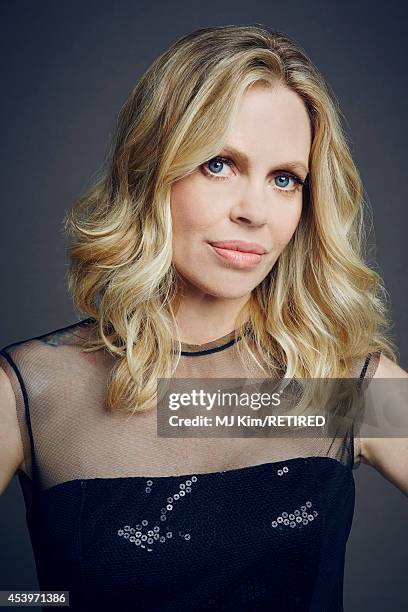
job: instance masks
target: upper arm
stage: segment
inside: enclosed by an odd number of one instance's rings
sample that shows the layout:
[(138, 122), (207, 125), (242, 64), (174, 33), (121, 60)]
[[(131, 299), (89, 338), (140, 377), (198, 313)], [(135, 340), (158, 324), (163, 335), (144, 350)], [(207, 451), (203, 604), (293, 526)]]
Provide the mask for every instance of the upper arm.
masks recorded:
[(24, 453), (20, 433), (16, 409), (16, 402), (14, 394), (9, 378), (0, 366), (0, 495), (2, 494), (24, 461)]
[[(360, 452), (362, 462), (372, 466), (388, 480), (408, 496), (408, 438), (387, 437), (383, 436), (378, 438), (370, 437), (360, 438), (361, 447)], [(408, 372), (404, 371), (401, 367), (382, 354), (374, 378), (378, 379), (382, 378), (393, 379), (408, 379)], [(408, 411), (408, 404), (405, 397), (397, 397), (398, 403), (402, 411)]]

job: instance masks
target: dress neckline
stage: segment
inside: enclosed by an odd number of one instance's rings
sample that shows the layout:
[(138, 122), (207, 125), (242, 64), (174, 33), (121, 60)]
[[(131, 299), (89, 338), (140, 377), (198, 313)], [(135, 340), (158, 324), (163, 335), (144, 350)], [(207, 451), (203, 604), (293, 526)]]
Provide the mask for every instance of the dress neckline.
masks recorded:
[[(234, 330), (222, 336), (207, 342), (199, 344), (181, 342), (181, 354), (191, 355), (204, 354), (215, 352), (226, 349), (234, 345), (236, 341), (235, 338), (236, 330)], [(239, 340), (241, 336), (239, 336), (238, 339)]]
[[(137, 483), (149, 479), (164, 483), (173, 480), (191, 478), (192, 475), (210, 480), (226, 477), (238, 478), (242, 476), (251, 477), (263, 472), (274, 470), (277, 472), (278, 466), (282, 464), (287, 465), (311, 465), (317, 463), (336, 466), (339, 470), (345, 473), (351, 480), (354, 484), (354, 469), (352, 464), (343, 463), (342, 461), (328, 455), (309, 455), (264, 462), (258, 464), (246, 465), (239, 467), (216, 471), (204, 472), (193, 471), (182, 474), (160, 475), (115, 476), (111, 477), (101, 476), (85, 478), (74, 478), (54, 484), (44, 489), (39, 490), (35, 488), (35, 495), (42, 497), (59, 490), (69, 487), (86, 487), (88, 483), (127, 483)], [(23, 471), (19, 470), (17, 475), (32, 484), (32, 479)]]

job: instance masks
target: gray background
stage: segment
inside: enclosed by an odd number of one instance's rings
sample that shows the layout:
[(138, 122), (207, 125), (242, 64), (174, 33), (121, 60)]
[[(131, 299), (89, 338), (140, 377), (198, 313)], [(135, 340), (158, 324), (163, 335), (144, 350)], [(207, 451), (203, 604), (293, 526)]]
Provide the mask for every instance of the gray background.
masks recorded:
[[(61, 1), (1, 2), (1, 56), (4, 61), (2, 107), (2, 162), (1, 269), (2, 274), (0, 346), (68, 325), (76, 319), (65, 285), (66, 256), (61, 222), (65, 211), (92, 179), (104, 159), (117, 112), (139, 76), (159, 53), (181, 36), (197, 28), (212, 25), (261, 23), (282, 30), (299, 41), (330, 83), (347, 118), (346, 129), (373, 211), (372, 262), (384, 277), (392, 305), (393, 333), (400, 350), (400, 365), (408, 371), (406, 242), (407, 202), (406, 158), (407, 138), (407, 3), (388, 2), (382, 5), (371, 2), (251, 2), (245, 1), (201, 2)], [(408, 562), (406, 497), (371, 468), (363, 465), (355, 473), (357, 493), (355, 518), (348, 546), (345, 580), (345, 610), (398, 611), (408, 610), (407, 572)], [(0, 500), (0, 589), (37, 589), (33, 558), (26, 525), (22, 494), (16, 477)]]

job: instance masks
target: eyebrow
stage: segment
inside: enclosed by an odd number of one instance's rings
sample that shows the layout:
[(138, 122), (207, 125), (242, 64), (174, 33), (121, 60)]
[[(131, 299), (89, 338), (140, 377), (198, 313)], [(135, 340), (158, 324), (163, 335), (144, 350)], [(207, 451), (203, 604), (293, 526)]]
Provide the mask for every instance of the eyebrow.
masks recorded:
[[(243, 165), (248, 166), (249, 164), (249, 159), (247, 155), (243, 152), (231, 146), (227, 146), (222, 149), (222, 154), (229, 154), (235, 156)], [(278, 165), (280, 169), (291, 169), (297, 171), (302, 170), (306, 176), (308, 174), (309, 170), (302, 162), (298, 161), (290, 161), (284, 162)]]

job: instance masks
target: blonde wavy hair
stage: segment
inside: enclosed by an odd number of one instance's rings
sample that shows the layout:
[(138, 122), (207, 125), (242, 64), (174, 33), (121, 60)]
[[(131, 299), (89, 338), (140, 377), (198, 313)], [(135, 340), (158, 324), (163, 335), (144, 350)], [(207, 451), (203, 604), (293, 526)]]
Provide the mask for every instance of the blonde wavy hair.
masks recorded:
[(240, 101), (247, 88), (256, 83), (271, 86), (280, 83), (297, 93), (306, 105), (312, 128), (309, 182), (303, 194), (302, 214), (294, 235), (265, 279), (253, 290), (249, 302), (236, 321), (237, 346), (242, 357), (254, 355), (251, 343), (268, 373), (280, 373), (289, 378), (341, 378), (349, 375), (354, 360), (379, 350), (396, 362), (396, 347), (389, 334), (387, 294), (379, 274), (365, 264), (366, 230), (363, 220), (365, 201), (359, 174), (353, 162), (341, 124), (341, 110), (324, 79), (300, 46), (286, 35), (259, 25), (231, 25), (203, 28), (182, 37), (154, 61), (138, 81), (120, 111), (112, 147), (99, 177), (66, 215), (63, 227), (72, 240), (69, 246), (68, 288), (78, 309), (96, 321), (98, 333), (85, 350), (107, 349), (116, 359), (108, 380), (107, 407), (133, 413), (155, 406), (157, 378), (171, 378), (180, 357), (181, 343), (175, 316), (178, 305), (180, 279), (172, 263), (172, 232), (170, 195), (171, 185), (219, 153), (226, 141)]

